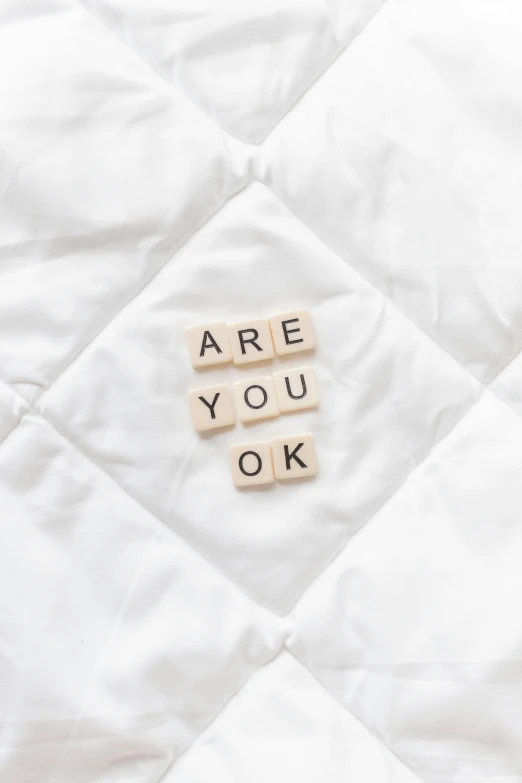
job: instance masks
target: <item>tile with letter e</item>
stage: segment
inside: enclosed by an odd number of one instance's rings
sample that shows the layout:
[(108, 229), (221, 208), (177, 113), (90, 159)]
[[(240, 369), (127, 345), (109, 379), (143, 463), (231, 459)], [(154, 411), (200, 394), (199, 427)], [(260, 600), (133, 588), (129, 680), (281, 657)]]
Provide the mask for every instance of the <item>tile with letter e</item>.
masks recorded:
[(310, 434), (295, 436), (285, 436), (275, 438), (271, 441), (275, 476), (278, 479), (298, 478), (317, 475), (317, 462), (314, 436)]
[(292, 412), (309, 408), (316, 407), (319, 402), (318, 386), (315, 372), (312, 367), (303, 367), (286, 370), (276, 371), (273, 375), (279, 406), (281, 413)]
[(274, 358), (274, 348), (269, 323), (267, 319), (258, 319), (229, 325), (229, 336), (234, 364), (238, 365), (270, 359)]
[(265, 376), (238, 381), (234, 383), (234, 392), (236, 407), (239, 419), (243, 422), (249, 422), (274, 417), (279, 415), (279, 408), (275, 386), (272, 376)]
[(232, 358), (228, 329), (226, 323), (214, 323), (210, 324), (198, 325), (186, 328), (186, 338), (189, 349), (191, 361), (194, 368), (200, 368), (230, 362)]
[(290, 312), (273, 316), (269, 320), (276, 353), (280, 356), (295, 353), (301, 351), (313, 349), (315, 346), (315, 334), (311, 315), (308, 310), (297, 310)]
[(236, 487), (241, 487), (272, 483), (274, 479), (271, 450), (269, 442), (257, 442), (257, 443), (234, 445), (230, 446), (229, 452), (231, 469), (233, 481)]
[(187, 394), (193, 422), (196, 431), (201, 432), (235, 424), (235, 413), (231, 389), (228, 385), (222, 384), (190, 391)]

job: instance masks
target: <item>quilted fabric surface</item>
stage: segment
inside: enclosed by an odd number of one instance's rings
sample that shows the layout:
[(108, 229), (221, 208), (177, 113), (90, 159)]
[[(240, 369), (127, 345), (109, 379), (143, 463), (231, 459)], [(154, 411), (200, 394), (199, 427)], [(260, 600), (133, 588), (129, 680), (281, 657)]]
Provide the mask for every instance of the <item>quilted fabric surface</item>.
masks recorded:
[[(516, 0), (229, 0), (3, 0), (0, 9), (0, 775), (2, 783), (510, 783), (522, 780), (522, 207), (522, 6)], [(311, 309), (319, 343), (313, 361), (321, 389), (321, 408), (255, 425), (256, 440), (301, 430), (315, 433), (321, 473), (314, 482), (241, 493), (230, 482), (227, 446), (252, 435), (245, 430), (198, 437), (187, 413), (186, 392), (195, 381), (183, 336), (186, 325), (261, 317), (298, 308)], [(228, 367), (212, 370), (210, 383), (231, 383), (259, 370)]]

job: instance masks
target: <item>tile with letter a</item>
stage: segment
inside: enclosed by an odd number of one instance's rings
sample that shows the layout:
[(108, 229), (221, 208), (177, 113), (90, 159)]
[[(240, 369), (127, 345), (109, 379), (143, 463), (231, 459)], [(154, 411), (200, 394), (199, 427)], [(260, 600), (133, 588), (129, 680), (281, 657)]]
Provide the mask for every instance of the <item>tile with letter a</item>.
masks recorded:
[(303, 309), (273, 316), (269, 320), (275, 348), (277, 355), (286, 355), (315, 348), (315, 334), (311, 315), (308, 310)]
[(313, 476), (317, 474), (317, 462), (314, 436), (309, 434), (294, 436), (285, 436), (275, 438), (271, 441), (275, 475), (276, 479), (289, 479)]
[(229, 450), (231, 471), (233, 480), (236, 487), (244, 487), (248, 486), (273, 483), (274, 479), (271, 450), (269, 442), (259, 442), (255, 443), (232, 445)]
[(232, 353), (234, 363), (237, 365), (266, 360), (274, 358), (274, 348), (269, 323), (267, 319), (258, 319), (229, 325), (229, 334)]
[(239, 381), (234, 383), (234, 392), (236, 407), (239, 419), (243, 422), (249, 422), (274, 417), (279, 415), (279, 408), (274, 381), (272, 376), (265, 376)]
[(279, 406), (281, 413), (291, 412), (316, 407), (319, 402), (319, 397), (318, 386), (315, 372), (312, 367), (300, 367), (276, 372), (273, 375)]
[(235, 413), (231, 390), (227, 384), (221, 384), (201, 389), (191, 390), (187, 394), (194, 427), (199, 432), (223, 427), (235, 424)]
[(227, 325), (224, 323), (213, 323), (193, 326), (186, 329), (186, 337), (190, 353), (191, 362), (194, 368), (204, 367), (231, 362), (232, 356)]

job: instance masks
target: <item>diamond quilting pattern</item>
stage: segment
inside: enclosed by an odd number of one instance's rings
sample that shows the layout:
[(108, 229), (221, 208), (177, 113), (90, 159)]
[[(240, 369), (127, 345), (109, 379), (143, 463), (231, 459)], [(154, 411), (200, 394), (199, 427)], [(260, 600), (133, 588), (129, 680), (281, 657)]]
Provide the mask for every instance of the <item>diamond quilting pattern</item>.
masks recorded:
[(303, 783), (334, 783), (353, 779), (361, 783), (372, 783), (388, 781), (395, 783), (420, 783), (419, 779), (403, 765), (401, 761), (352, 716), (287, 652), (254, 674), (241, 692), (225, 709), (214, 724), (184, 757), (167, 773), (164, 783), (200, 783), (208, 769), (213, 769), (216, 783), (228, 783), (233, 780), (255, 783), (299, 781)]
[(518, 509), (521, 501), (520, 481), (522, 424), (503, 403), (487, 392), (386, 506), (382, 508), (305, 595), (296, 612), (297, 634), (291, 647), (331, 691), (400, 755), (425, 780), (461, 780), (499, 775), (520, 776), (520, 724), (518, 669), (521, 645), (520, 635), (512, 616), (512, 597), (520, 592)]
[[(265, 187), (255, 183), (236, 197), (191, 240), (121, 319), (99, 337), (41, 401), (41, 411), (122, 485), (257, 600), (279, 612), (286, 612), (312, 577), (387, 498), (474, 401), (482, 388), (312, 235)], [(259, 374), (259, 369), (218, 368), (195, 377), (184, 343), (184, 326), (219, 319), (233, 320), (266, 315), (268, 301), (276, 312), (292, 308), (305, 300), (311, 308), (319, 339), (314, 365), (319, 376), (322, 404), (317, 412), (303, 412), (295, 426), (285, 417), (256, 426), (258, 440), (290, 432), (292, 427), (315, 432), (320, 458), (321, 481), (302, 485), (297, 496), (283, 486), (253, 495), (236, 492), (230, 480), (226, 455), (229, 443), (252, 440), (251, 430), (240, 425), (230, 432), (202, 438), (194, 433), (185, 398), (187, 388), (230, 381)], [(302, 364), (301, 356), (272, 363), (271, 369)], [(345, 324), (354, 324), (347, 334)]]
[[(265, 180), (316, 233), (483, 382), (490, 382), (522, 344), (521, 267), (519, 256), (522, 237), (517, 195), (522, 185), (521, 142), (512, 135), (520, 120), (521, 106), (519, 84), (521, 19), (516, 2), (503, 2), (492, 20), (485, 4), (473, 5), (466, 1), (434, 3), (401, 1), (388, 3), (360, 36), (268, 138), (264, 152)], [(491, 100), (500, 102), (496, 110), (491, 109)]]
[(4, 517), (0, 565), (3, 663), (0, 714), (3, 742), (10, 750), (1, 754), (0, 769), (2, 780), (33, 780), (36, 765), (58, 783), (69, 783), (81, 768), (81, 781), (106, 780), (106, 768), (115, 765), (130, 778), (135, 776), (136, 754), (143, 779), (156, 779), (170, 762), (200, 733), (215, 713), (251, 673), (279, 650), (282, 627), (253, 605), (152, 517), (118, 489), (114, 483), (43, 422), (28, 415), (0, 449), (0, 501)]
[[(369, 727), (372, 736), (286, 653), (258, 672), (167, 777), (173, 783), (199, 780), (207, 762), (227, 782), (235, 769), (254, 779), (267, 755), (271, 780), (283, 769), (270, 767), (271, 734), (242, 758), (249, 737), (277, 724), (291, 747), (296, 729), (304, 736), (287, 768), (338, 779), (461, 782), (521, 775), (516, 699), (519, 640), (509, 597), (520, 592), (516, 559), (520, 422), (505, 405), (481, 387), (459, 363), (492, 388), (514, 411), (520, 409), (517, 387), (521, 333), (518, 197), (521, 175), (518, 146), (520, 19), (514, 0), (490, 3), (358, 0), (354, 4), (281, 2), (251, 11), (224, 1), (219, 14), (204, 0), (180, 10), (173, 3), (101, 0), (43, 0), (38, 4), (7, 2), (0, 13), (0, 65), (13, 76), (0, 107), (0, 164), (6, 175), (1, 196), (0, 376), (13, 390), (0, 384), (0, 494), (6, 521), (1, 546), (6, 663), (2, 665), (2, 778), (19, 783), (43, 768), (53, 783), (109, 783), (113, 774), (155, 783), (245, 682), (279, 651), (295, 620), (291, 649), (334, 697)], [(188, 430), (183, 395), (192, 377), (181, 334), (185, 324), (210, 317), (248, 317), (310, 304), (321, 334), (315, 363), (325, 397), (319, 415), (301, 414), (298, 427), (315, 429), (325, 463), (318, 482), (286, 496), (278, 489), (251, 497), (234, 494), (223, 466), (228, 436), (199, 438)], [(331, 752), (332, 726), (342, 725), (343, 747)], [(213, 381), (236, 380), (234, 367), (212, 374)], [(327, 755), (313, 741), (324, 729), (329, 737)], [(244, 594), (280, 613), (296, 611), (280, 621)], [(271, 189), (257, 183), (230, 199), (255, 175)], [(280, 422), (270, 422), (262, 432), (280, 435)]]
[(192, 0), (189, 12), (183, 0), (153, 0), (145, 4), (139, 0), (84, 0), (84, 4), (113, 30), (117, 36), (225, 129), (247, 143), (259, 143), (299, 97), (328, 66), (333, 59), (364, 27), (381, 6), (384, 0), (353, 0), (349, 3), (326, 3), (310, 0), (304, 4), (299, 0), (270, 0), (259, 6), (228, 0)]
[[(168, 87), (96, 21), (73, 2), (42, 2), (39, 6), (47, 47), (34, 46), (30, 58), (21, 57), (21, 50), (29, 45), (33, 27), (8, 23), (21, 4), (8, 2), (0, 12), (0, 71), (9, 74), (9, 88), (5, 87), (0, 104), (0, 163), (6, 181), (0, 196), (0, 333), (0, 379), (12, 385), (31, 402), (50, 384), (63, 367), (170, 258), (175, 250), (243, 183), (231, 159), (230, 144), (218, 127)], [(35, 20), (35, 37), (41, 28)]]

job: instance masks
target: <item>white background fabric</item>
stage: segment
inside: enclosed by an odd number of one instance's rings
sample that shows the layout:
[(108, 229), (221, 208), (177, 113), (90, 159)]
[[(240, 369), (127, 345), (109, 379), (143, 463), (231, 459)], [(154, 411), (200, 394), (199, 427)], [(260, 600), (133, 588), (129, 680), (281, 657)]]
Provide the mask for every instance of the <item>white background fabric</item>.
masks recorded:
[[(234, 0), (5, 0), (0, 8), (0, 778), (4, 783), (345, 783), (514, 783), (522, 780), (522, 631), (520, 624), (522, 533), (522, 143), (522, 6), (514, 0), (268, 0), (257, 7)], [(312, 362), (319, 378), (322, 405), (316, 410), (201, 438), (193, 431), (185, 399), (187, 389), (256, 375), (256, 366), (193, 372), (183, 337), (187, 324), (261, 317), (302, 307), (311, 309), (319, 343)], [(315, 433), (321, 474), (312, 482), (247, 492), (233, 489), (227, 462), (228, 444), (301, 431)], [(275, 370), (303, 363), (297, 355), (270, 365)]]

